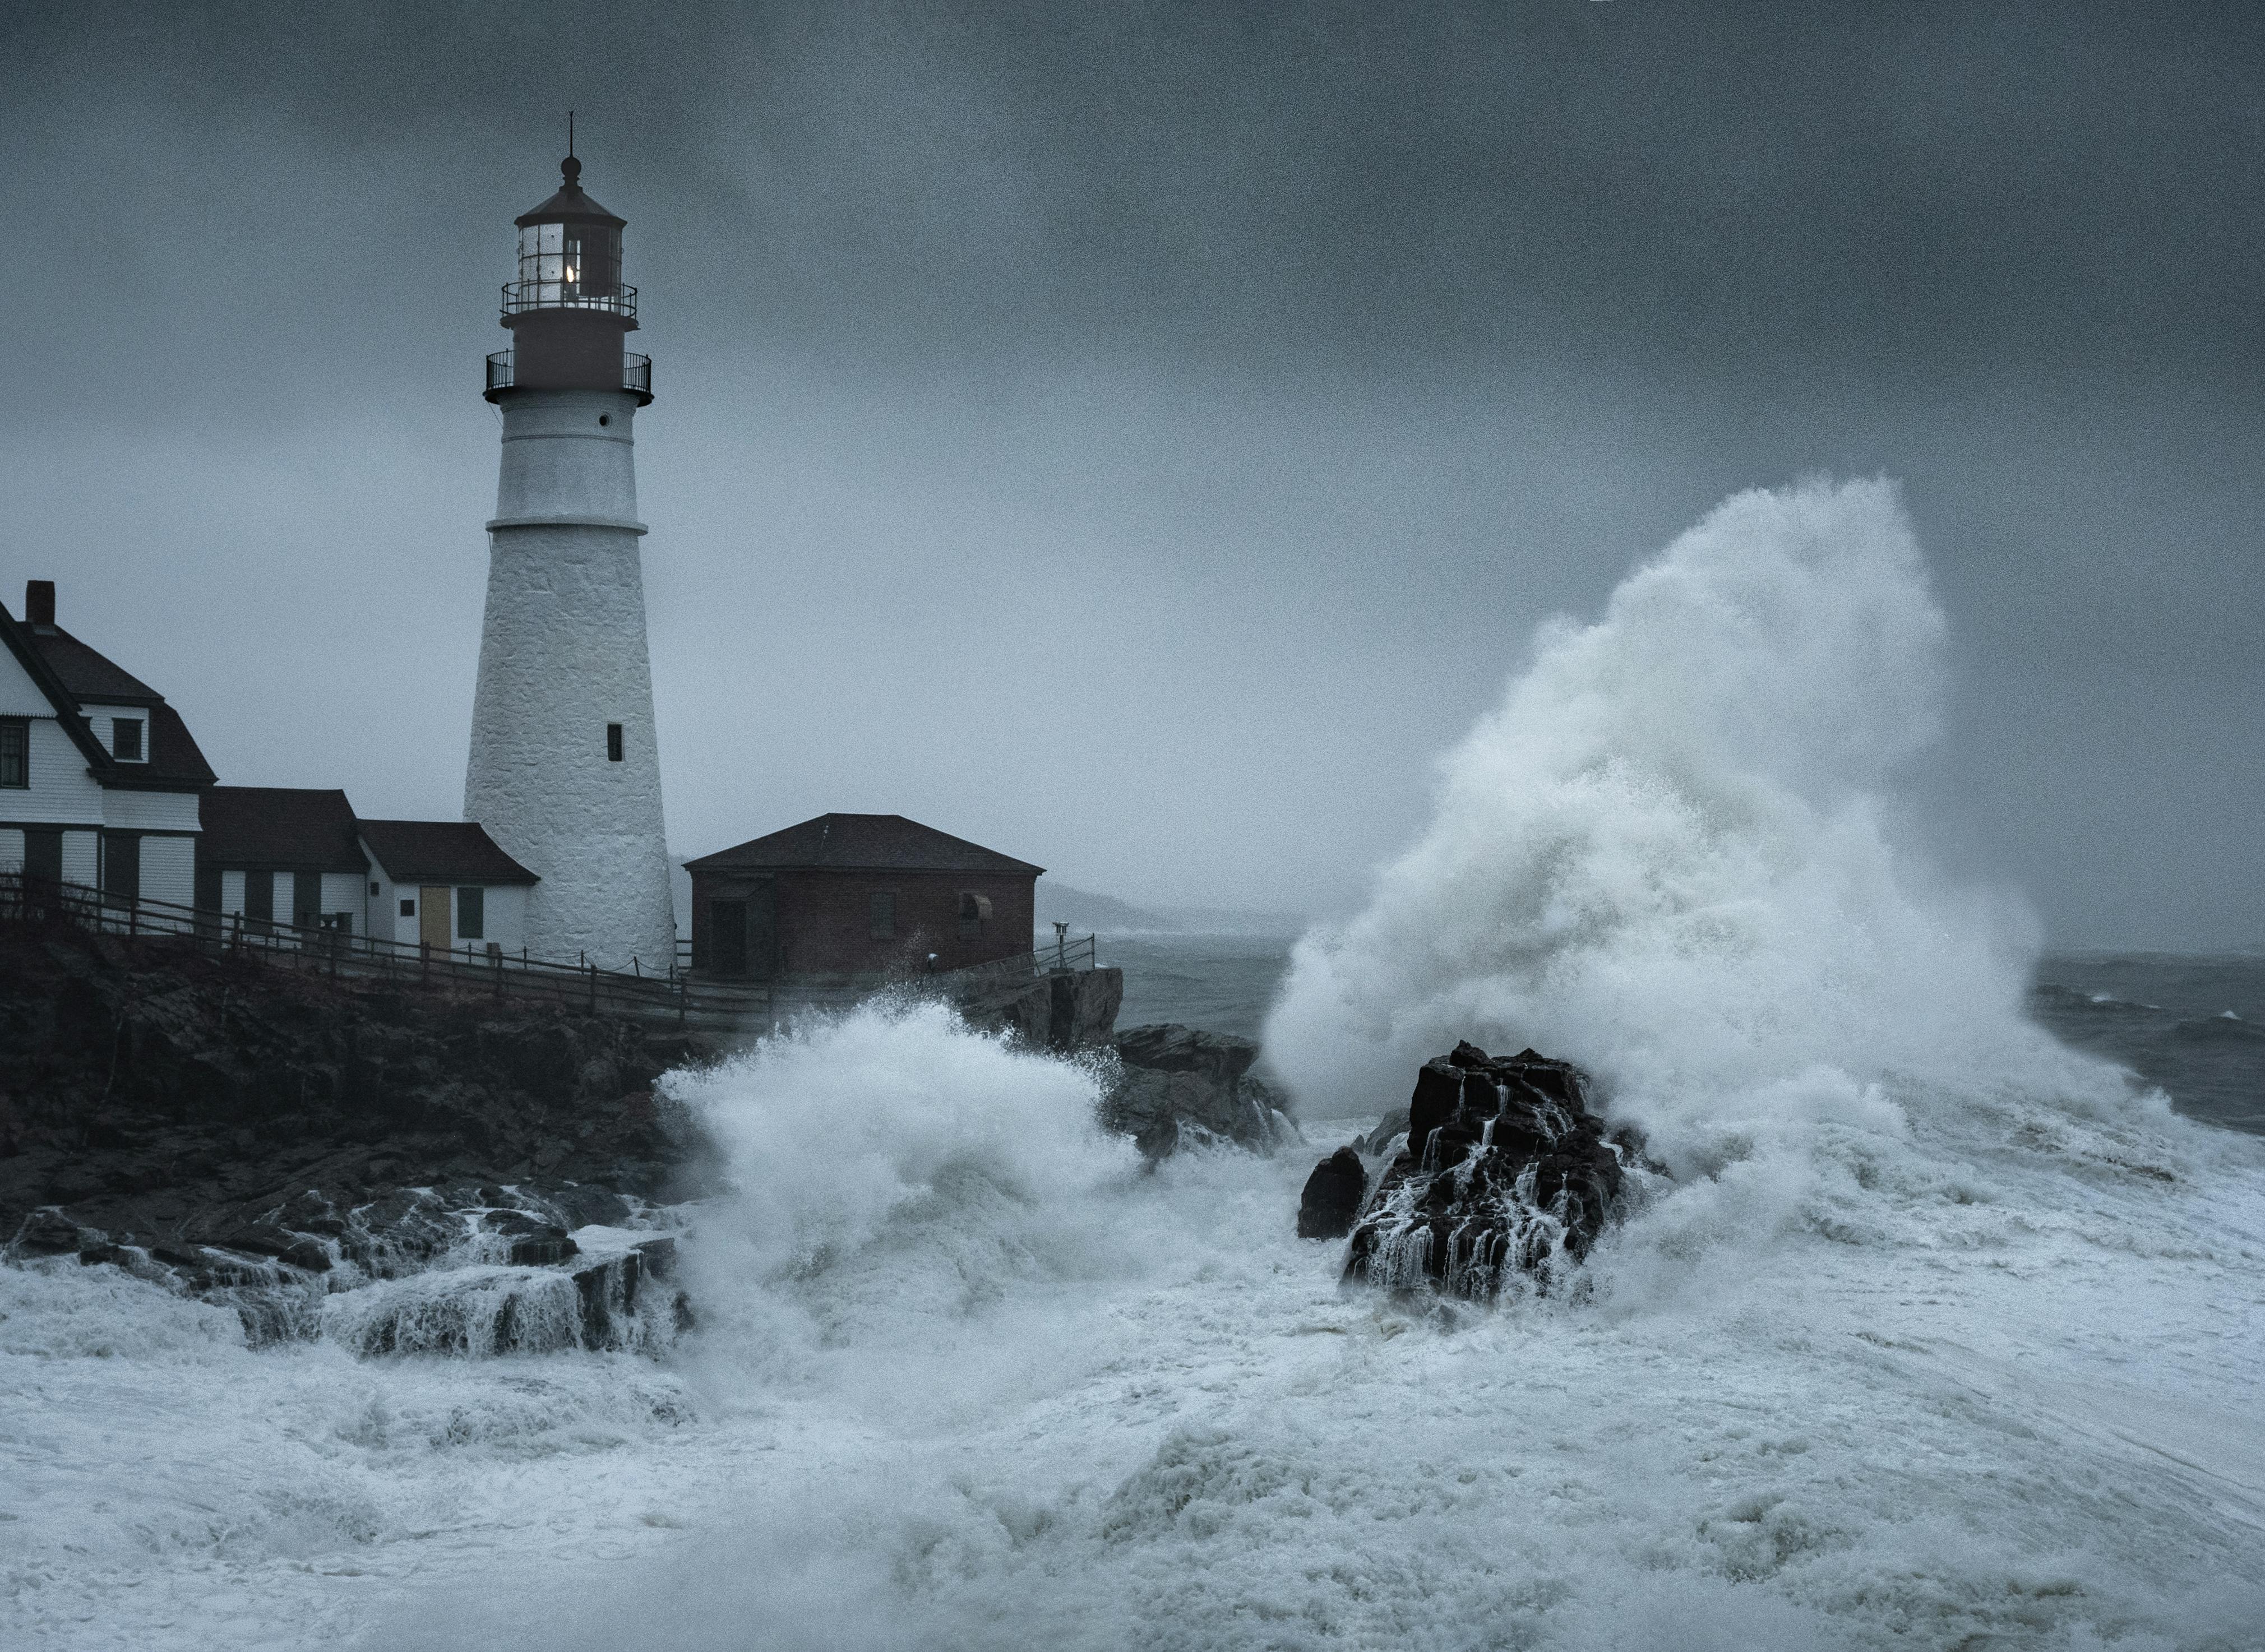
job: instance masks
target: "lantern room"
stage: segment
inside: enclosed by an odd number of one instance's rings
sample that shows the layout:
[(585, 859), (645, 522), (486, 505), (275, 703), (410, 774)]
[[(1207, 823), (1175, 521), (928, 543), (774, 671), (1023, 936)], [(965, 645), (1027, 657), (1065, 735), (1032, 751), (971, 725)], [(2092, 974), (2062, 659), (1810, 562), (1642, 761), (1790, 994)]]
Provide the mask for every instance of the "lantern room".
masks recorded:
[(598, 309), (635, 317), (635, 290), (622, 286), (622, 230), (626, 222), (606, 210), (579, 188), (580, 161), (570, 156), (562, 164), (563, 187), (549, 200), (515, 221), (520, 231), (518, 280), (505, 286), (505, 314), (541, 308)]
[(637, 395), (642, 404), (651, 401), (651, 359), (623, 351), (623, 336), (637, 327), (637, 289), (623, 283), (622, 230), (626, 223), (586, 193), (579, 185), (581, 162), (571, 155), (561, 164), (562, 186), (550, 198), (515, 220), (519, 237), (517, 279), (503, 285), (501, 321), (513, 334), (513, 347), (488, 357), (487, 398), (494, 402), (513, 389), (619, 389)]

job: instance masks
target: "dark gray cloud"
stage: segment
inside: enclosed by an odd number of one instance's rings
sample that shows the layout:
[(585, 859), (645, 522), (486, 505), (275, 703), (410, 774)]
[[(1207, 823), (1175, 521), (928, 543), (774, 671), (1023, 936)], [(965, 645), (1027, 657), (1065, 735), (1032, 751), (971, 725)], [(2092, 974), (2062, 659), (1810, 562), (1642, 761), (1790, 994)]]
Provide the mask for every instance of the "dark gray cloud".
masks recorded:
[[(2255, 455), (2264, 22), (2251, 9), (1841, 4), (1769, 9), (1628, 4), (628, 6), (98, 5), (10, 14), (0, 82), (14, 392), (5, 409), (11, 577), (55, 571), (188, 709), (234, 778), (346, 784), (372, 806), (449, 810), (460, 779), (493, 428), (475, 392), (513, 215), (549, 190), (565, 107), (579, 110), (590, 188), (626, 217), (662, 392), (643, 442), (655, 637), (675, 835), (697, 850), (827, 807), (901, 807), (1132, 895), (1339, 902), (1422, 812), (1429, 754), (1488, 701), (1543, 614), (1591, 611), (1621, 571), (1731, 489), (1820, 469), (1903, 477), (1955, 627), (1961, 690), (1943, 758), (1922, 780), (1934, 830), (1957, 864), (2022, 883), (2064, 938), (2207, 945), (2265, 939), (2257, 863), (2261, 481)], [(183, 626), (259, 634), (258, 671), (182, 646)]]

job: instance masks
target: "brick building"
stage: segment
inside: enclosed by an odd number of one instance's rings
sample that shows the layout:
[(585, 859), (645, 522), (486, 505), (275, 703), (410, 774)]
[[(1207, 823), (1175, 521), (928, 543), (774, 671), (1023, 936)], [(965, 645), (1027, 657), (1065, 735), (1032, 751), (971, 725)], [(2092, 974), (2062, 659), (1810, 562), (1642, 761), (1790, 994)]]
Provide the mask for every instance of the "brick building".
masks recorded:
[(820, 817), (686, 863), (692, 881), (692, 968), (724, 979), (865, 976), (961, 968), (1034, 950), (1034, 885), (1043, 869), (896, 815), (834, 814)]

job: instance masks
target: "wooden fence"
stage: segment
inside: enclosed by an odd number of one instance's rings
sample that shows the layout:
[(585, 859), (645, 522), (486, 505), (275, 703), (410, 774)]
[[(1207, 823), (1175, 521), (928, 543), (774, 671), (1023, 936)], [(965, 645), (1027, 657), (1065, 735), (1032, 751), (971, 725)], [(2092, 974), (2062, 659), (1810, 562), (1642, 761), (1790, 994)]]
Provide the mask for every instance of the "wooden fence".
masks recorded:
[(477, 941), (455, 950), (384, 940), (323, 925), (309, 927), (148, 899), (127, 899), (82, 885), (0, 871), (0, 921), (56, 921), (131, 942), (178, 945), (305, 972), (418, 989), (550, 1002), (590, 1014), (612, 1014), (716, 1030), (768, 1030), (783, 1015), (813, 1008), (844, 1008), (885, 987), (1093, 967), (1093, 936), (943, 976), (912, 976), (902, 982), (863, 981), (825, 985), (716, 980), (697, 976), (672, 959), (665, 971), (647, 971), (638, 960), (630, 972), (603, 970), (591, 962), (544, 959)]

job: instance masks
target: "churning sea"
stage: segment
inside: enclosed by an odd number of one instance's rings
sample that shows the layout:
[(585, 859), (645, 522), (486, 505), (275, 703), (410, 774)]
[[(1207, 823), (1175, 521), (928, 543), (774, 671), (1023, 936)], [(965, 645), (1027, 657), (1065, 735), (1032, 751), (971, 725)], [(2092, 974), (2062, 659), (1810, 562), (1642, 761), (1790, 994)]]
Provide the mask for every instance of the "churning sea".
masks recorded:
[[(1347, 924), (1303, 938), (1104, 936), (1128, 979), (1125, 1016), (1264, 1033), (1270, 1068), (1300, 1098), (1305, 1151), (1192, 1151), (1154, 1168), (1093, 1126), (1096, 1073), (972, 1033), (936, 1004), (870, 1005), (666, 1081), (721, 1144), (732, 1190), (671, 1213), (699, 1324), (659, 1353), (360, 1358), (328, 1340), (250, 1349), (235, 1314), (75, 1260), (0, 1268), (0, 1648), (1076, 1650), (2091, 1648), (2235, 1652), (2265, 1647), (2265, 964), (2255, 959), (2038, 955), (2019, 901), (1950, 886), (1897, 843), (1897, 775), (1940, 724), (1945, 623), (1891, 489), (1817, 484), (1737, 497), (1628, 579), (1594, 623), (1545, 628), (1491, 710), (1441, 763), (1438, 812)], [(1577, 1059), (1666, 1173), (1590, 1255), (1575, 1289), (1475, 1308), (1339, 1290), (1343, 1245), (1294, 1237), (1296, 1198), (1314, 1159), (1406, 1098), (1415, 1062), (1461, 1037)]]

